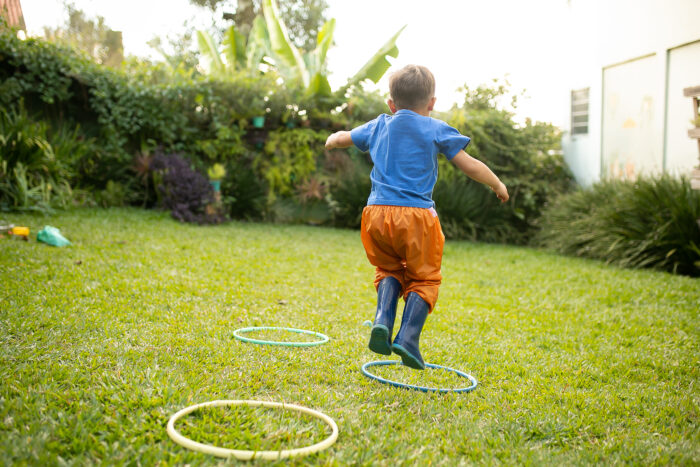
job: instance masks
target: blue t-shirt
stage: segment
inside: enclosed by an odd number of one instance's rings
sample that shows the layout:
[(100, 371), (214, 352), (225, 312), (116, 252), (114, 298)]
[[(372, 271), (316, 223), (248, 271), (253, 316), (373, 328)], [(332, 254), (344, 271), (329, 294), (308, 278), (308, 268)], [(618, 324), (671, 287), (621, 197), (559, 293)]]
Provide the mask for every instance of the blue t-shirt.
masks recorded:
[(440, 120), (420, 115), (410, 110), (401, 109), (392, 116), (384, 114), (369, 122), (352, 130), (351, 135), (353, 144), (363, 151), (369, 151), (374, 165), (371, 175), (372, 188), (367, 205), (388, 205), (427, 208), (433, 207), (432, 194), (438, 175), (437, 153), (442, 153), (450, 160), (470, 143), (470, 138), (460, 134), (459, 131)]

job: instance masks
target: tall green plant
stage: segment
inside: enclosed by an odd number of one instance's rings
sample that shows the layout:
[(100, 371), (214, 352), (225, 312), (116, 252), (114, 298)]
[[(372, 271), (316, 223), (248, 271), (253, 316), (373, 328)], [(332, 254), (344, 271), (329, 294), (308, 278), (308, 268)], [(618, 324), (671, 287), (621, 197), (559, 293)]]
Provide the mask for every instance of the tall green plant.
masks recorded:
[(356, 85), (367, 79), (369, 79), (376, 84), (386, 72), (391, 65), (385, 57), (390, 56), (394, 58), (398, 58), (399, 50), (396, 43), (399, 36), (407, 26), (405, 25), (395, 33), (351, 78), (343, 89)]
[(211, 34), (207, 31), (197, 31), (197, 40), (200, 53), (206, 63), (204, 68), (211, 75), (219, 79), (227, 79), (238, 70), (257, 70), (258, 65), (263, 61), (270, 48), (270, 41), (267, 28), (262, 18), (258, 17), (254, 22), (252, 30), (247, 38), (237, 30), (235, 26), (230, 27), (225, 31), (221, 45), (217, 44)]
[[(197, 34), (198, 45), (201, 55), (205, 57), (208, 60), (207, 67), (209, 73), (215, 76), (223, 74), (226, 69), (226, 66), (218, 49), (218, 47), (210, 33), (206, 31), (198, 31)], [(229, 64), (229, 66), (235, 66), (235, 61)]]
[[(281, 75), (288, 79), (301, 81), (308, 94), (326, 96), (331, 95), (331, 88), (327, 78), (326, 54), (332, 42), (335, 25), (334, 18), (327, 22), (319, 32), (317, 39), (317, 47), (310, 53), (303, 57), (299, 51), (290, 40), (283, 22), (279, 16), (276, 0), (263, 0), (263, 11), (270, 35), (273, 56), (276, 60)], [(397, 32), (369, 59), (341, 90), (341, 95), (349, 87), (366, 79), (370, 79), (376, 83), (384, 74), (391, 64), (386, 60), (386, 56), (398, 57), (399, 50), (395, 43), (406, 25)]]

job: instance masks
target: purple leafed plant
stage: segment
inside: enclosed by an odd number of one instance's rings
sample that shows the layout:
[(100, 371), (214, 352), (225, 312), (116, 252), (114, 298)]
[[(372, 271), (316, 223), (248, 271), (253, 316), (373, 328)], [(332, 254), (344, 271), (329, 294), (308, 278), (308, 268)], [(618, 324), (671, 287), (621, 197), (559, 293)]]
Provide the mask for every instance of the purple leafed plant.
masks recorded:
[(165, 154), (159, 151), (153, 158), (150, 167), (162, 207), (171, 211), (173, 217), (181, 222), (200, 223), (219, 223), (225, 219), (213, 209), (210, 213), (206, 207), (214, 203), (214, 192), (207, 178), (201, 174), (192, 169), (188, 161), (178, 154)]

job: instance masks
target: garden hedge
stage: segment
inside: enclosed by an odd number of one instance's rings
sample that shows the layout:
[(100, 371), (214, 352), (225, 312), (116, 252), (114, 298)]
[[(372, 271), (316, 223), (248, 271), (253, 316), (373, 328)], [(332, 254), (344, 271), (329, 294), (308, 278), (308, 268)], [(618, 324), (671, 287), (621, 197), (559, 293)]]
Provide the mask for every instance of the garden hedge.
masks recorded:
[[(83, 202), (88, 198), (103, 206), (133, 204), (154, 207), (163, 196), (148, 165), (156, 152), (182, 157), (201, 175), (214, 163), (225, 165), (228, 174), (222, 184), (222, 199), (230, 217), (321, 223), (357, 228), (370, 185), (360, 180), (372, 170), (368, 156), (354, 150), (325, 152), (323, 143), (332, 130), (352, 128), (386, 110), (382, 95), (355, 87), (347, 95), (313, 102), (298, 91), (281, 86), (273, 73), (242, 71), (219, 82), (193, 72), (177, 76), (170, 81), (153, 83), (143, 79), (144, 73), (133, 73), (133, 66), (117, 70), (102, 66), (70, 49), (38, 39), (19, 40), (8, 28), (0, 29), (0, 105), (44, 124), (47, 144), (72, 130), (80, 156), (62, 160), (62, 183)], [(546, 123), (515, 123), (512, 113), (497, 109), (495, 98), (507, 92), (504, 88), (467, 90), (464, 104), (440, 116), (473, 139), (468, 151), (486, 162), (508, 185), (512, 201), (501, 206), (486, 189), (470, 182), (443, 159), (440, 180), (434, 197), (448, 237), (523, 244), (533, 236), (542, 206), (574, 184), (560, 156), (558, 129)], [(257, 116), (266, 116), (264, 127), (255, 129), (251, 120)], [(181, 219), (201, 219), (200, 213), (178, 214)], [(0, 198), (6, 209), (14, 204)]]

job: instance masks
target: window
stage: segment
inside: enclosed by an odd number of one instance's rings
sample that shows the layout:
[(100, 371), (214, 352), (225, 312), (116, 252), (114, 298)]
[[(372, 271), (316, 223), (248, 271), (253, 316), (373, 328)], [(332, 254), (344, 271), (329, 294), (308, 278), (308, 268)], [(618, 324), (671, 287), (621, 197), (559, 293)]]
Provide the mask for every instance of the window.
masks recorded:
[(590, 88), (584, 88), (586, 89), (575, 90), (571, 91), (571, 135), (582, 134), (588, 134), (589, 93)]

